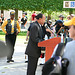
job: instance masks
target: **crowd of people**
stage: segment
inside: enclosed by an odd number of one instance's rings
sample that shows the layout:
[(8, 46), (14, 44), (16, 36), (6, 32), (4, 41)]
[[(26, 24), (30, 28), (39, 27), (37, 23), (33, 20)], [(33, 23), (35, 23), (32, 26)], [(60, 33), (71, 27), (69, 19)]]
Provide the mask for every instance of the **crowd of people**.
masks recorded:
[[(56, 37), (61, 37), (63, 33), (64, 40), (63, 38), (63, 43), (64, 43), (68, 44), (66, 45), (63, 57), (67, 58), (70, 62), (69, 66), (67, 70), (68, 70), (67, 73), (68, 71), (67, 75), (74, 75), (75, 73), (74, 68), (75, 70), (74, 61), (75, 61), (74, 58), (75, 54), (74, 53), (75, 45), (74, 47), (75, 39), (75, 19), (74, 14), (69, 15), (68, 14), (67, 19), (66, 21), (62, 20), (64, 19), (64, 16), (62, 15), (57, 16), (59, 17), (59, 20), (56, 20), (55, 24), (53, 24), (51, 20), (47, 20), (49, 21), (45, 22), (45, 15), (41, 13), (37, 14), (34, 13), (36, 12), (34, 12), (31, 17), (32, 17), (32, 22), (31, 22), (27, 32), (26, 42), (28, 39), (28, 43), (26, 49), (25, 54), (28, 55), (28, 60), (27, 75), (35, 75), (36, 70), (37, 66), (38, 60), (41, 54), (41, 47), (38, 47), (38, 43), (42, 41), (46, 40), (45, 37), (46, 34), (49, 40), (50, 39)], [(2, 29), (3, 32), (5, 33), (6, 45), (9, 47), (10, 51), (9, 55), (7, 55), (7, 63), (14, 62), (14, 60), (12, 60), (13, 55), (14, 51), (15, 41), (16, 41), (16, 37), (19, 33), (21, 28), (23, 28), (21, 29), (25, 29), (25, 25), (27, 24), (27, 18), (26, 13), (23, 13), (22, 18), (22, 20), (20, 16), (18, 20), (16, 20), (14, 19), (15, 15), (15, 13), (16, 12), (12, 11), (10, 13), (10, 18), (6, 20), (5, 21), (3, 16), (1, 16), (0, 21), (1, 24), (0, 25)], [(21, 23), (21, 27), (20, 26), (19, 24)], [(29, 40), (28, 38), (29, 35)], [(5, 28), (6, 26), (6, 30)], [(68, 42), (70, 43), (67, 43)]]
[[(48, 37), (48, 39), (55, 37), (53, 36), (60, 37), (62, 36), (62, 33), (64, 38), (62, 43), (63, 43), (67, 44), (65, 48), (63, 57), (68, 59), (70, 63), (69, 64), (68, 68), (67, 69), (67, 75), (73, 75), (75, 74), (74, 71), (75, 66), (73, 66), (74, 64), (74, 53), (71, 53), (75, 51), (73, 50), (75, 49), (74, 47), (74, 43), (73, 45), (74, 41), (75, 33), (73, 33), (73, 31), (75, 32), (74, 30), (75, 30), (74, 28), (75, 22), (74, 23), (75, 19), (75, 18), (73, 14), (67, 16), (67, 20), (66, 21), (62, 20), (64, 19), (64, 16), (63, 15), (59, 15), (59, 20), (56, 21), (54, 25), (52, 25), (52, 21), (50, 20), (47, 21), (47, 23), (45, 23), (45, 17), (44, 15), (40, 13), (41, 14), (39, 14), (34, 18), (36, 18), (36, 22), (33, 22), (31, 26), (30, 24), (30, 28), (29, 26), (30, 30), (29, 33), (31, 34), (29, 34), (28, 33), (27, 38), (28, 36), (29, 35), (29, 41), (26, 49), (26, 52), (25, 52), (28, 56), (28, 64), (27, 75), (31, 75), (29, 74), (35, 75), (35, 73), (37, 66), (38, 59), (40, 56), (41, 52), (41, 48), (38, 47), (38, 43), (41, 41), (45, 40), (45, 35), (49, 36)], [(41, 27), (39, 31), (39, 26)], [(68, 51), (68, 47), (69, 49), (70, 51)], [(55, 50), (53, 53), (54, 55)], [(42, 37), (40, 35), (41, 33)], [(72, 50), (72, 52), (71, 52), (71, 48)], [(66, 73), (65, 71), (64, 75)], [(32, 68), (33, 66), (33, 70)], [(73, 68), (73, 72), (72, 70)], [(73, 57), (72, 55), (73, 54)]]

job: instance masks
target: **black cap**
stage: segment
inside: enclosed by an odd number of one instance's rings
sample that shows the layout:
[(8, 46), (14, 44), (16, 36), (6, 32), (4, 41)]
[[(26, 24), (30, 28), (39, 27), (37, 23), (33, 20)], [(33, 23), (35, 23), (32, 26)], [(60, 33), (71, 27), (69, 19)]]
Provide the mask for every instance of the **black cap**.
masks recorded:
[(15, 13), (16, 12), (12, 11), (11, 10), (10, 15), (15, 15)]
[(57, 20), (57, 23), (63, 23), (63, 21), (61, 20)]
[(64, 16), (62, 15), (60, 15), (58, 16), (64, 18)]

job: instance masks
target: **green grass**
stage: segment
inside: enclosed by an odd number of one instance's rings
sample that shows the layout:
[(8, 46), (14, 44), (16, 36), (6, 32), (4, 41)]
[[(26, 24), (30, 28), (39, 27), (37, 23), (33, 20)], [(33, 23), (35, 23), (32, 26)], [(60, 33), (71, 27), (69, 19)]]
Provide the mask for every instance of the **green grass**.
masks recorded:
[[(20, 36), (26, 36), (27, 32), (28, 31), (22, 31), (17, 35)], [(5, 35), (5, 33), (4, 32), (0, 30), (0, 35)]]
[(5, 33), (4, 32), (0, 30), (0, 35), (5, 35)]
[[(20, 43), (25, 41), (26, 37), (27, 36), (22, 36), (18, 35), (16, 39), (16, 41)], [(0, 35), (0, 40), (5, 41), (5, 35)]]
[[(16, 41), (21, 42), (25, 41), (26, 37), (27, 31), (22, 31), (18, 34), (17, 39), (18, 40)], [(0, 40), (5, 41), (5, 33), (4, 32), (0, 30)]]
[(17, 35), (20, 36), (26, 36), (27, 32), (28, 31), (22, 31)]

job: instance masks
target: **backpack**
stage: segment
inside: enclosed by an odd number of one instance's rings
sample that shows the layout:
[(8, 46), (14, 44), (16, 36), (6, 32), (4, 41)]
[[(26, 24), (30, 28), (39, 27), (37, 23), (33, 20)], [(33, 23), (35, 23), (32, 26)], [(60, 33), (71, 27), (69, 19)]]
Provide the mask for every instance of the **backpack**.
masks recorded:
[[(69, 62), (67, 58), (62, 58), (64, 52), (65, 44), (64, 43), (59, 43), (54, 56), (51, 58), (44, 65), (42, 69), (42, 75), (63, 75), (62, 73), (65, 72), (64, 75), (68, 74), (66, 73), (67, 72), (67, 69)], [(60, 66), (60, 64), (62, 64), (63, 63), (63, 66), (62, 65)], [(60, 61), (60, 64), (57, 62)], [(66, 62), (64, 62), (66, 60)], [(65, 70), (62, 70), (65, 69)], [(61, 58), (61, 59), (60, 58)], [(67, 63), (68, 63), (68, 64)], [(64, 65), (65, 65), (65, 66)], [(67, 65), (67, 66), (66, 66)], [(66, 68), (65, 67), (66, 67)]]

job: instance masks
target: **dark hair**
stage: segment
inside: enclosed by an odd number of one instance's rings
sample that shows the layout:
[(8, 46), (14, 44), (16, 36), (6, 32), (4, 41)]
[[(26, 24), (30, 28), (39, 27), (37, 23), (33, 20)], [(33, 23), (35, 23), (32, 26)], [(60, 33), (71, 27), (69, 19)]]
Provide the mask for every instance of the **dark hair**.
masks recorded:
[(24, 14), (27, 15), (27, 12)]
[(42, 12), (41, 14), (40, 12), (36, 17), (36, 19), (42, 18), (43, 16)]

